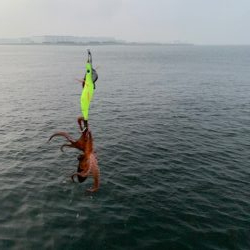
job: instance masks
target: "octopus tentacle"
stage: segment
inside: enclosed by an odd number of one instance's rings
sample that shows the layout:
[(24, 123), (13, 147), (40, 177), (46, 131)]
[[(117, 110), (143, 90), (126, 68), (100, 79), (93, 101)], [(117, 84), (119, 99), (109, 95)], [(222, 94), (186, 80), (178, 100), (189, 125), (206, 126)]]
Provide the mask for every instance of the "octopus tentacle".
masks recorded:
[(72, 182), (75, 182), (74, 177), (77, 175), (75, 173), (71, 175)]
[(82, 122), (83, 124), (83, 117), (78, 117), (77, 121), (81, 131), (83, 131)]
[(76, 142), (74, 140), (68, 133), (64, 132), (58, 132), (54, 134), (49, 138), (48, 143), (53, 137), (58, 136), (62, 136), (66, 138), (67, 140), (73, 144)]
[(75, 176), (78, 176), (83, 177), (83, 178), (88, 176), (88, 174), (87, 173), (79, 172), (81, 173), (77, 172), (71, 175), (71, 177), (72, 181), (75, 182), (74, 179)]
[(74, 145), (70, 144), (63, 144), (60, 148), (61, 151), (64, 152), (63, 148), (65, 147), (69, 147), (76, 148)]

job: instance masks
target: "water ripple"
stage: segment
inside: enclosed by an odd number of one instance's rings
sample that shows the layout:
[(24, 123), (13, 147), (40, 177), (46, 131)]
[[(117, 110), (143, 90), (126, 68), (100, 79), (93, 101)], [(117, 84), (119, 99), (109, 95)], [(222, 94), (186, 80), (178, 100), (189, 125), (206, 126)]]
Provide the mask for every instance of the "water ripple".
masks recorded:
[(80, 136), (75, 118), (80, 114), (79, 102), (81, 87), (73, 81), (82, 70), (82, 48), (77, 46), (0, 46), (0, 58), (4, 63), (0, 64), (1, 79), (0, 86), (0, 138), (0, 192), (0, 249), (172, 249), (249, 249), (250, 208), (249, 129), (249, 72), (246, 68), (249, 63), (249, 47), (205, 47), (201, 46), (187, 47), (126, 47), (106, 46), (93, 48), (96, 59), (102, 67), (98, 71), (100, 77), (90, 111), (90, 122), (101, 172), (101, 187), (99, 192), (93, 195), (84, 191), (93, 184), (92, 177), (81, 184), (71, 182), (70, 176), (77, 168), (79, 151), (68, 149), (62, 154), (59, 147), (66, 141), (60, 137), (47, 144), (48, 137), (56, 131), (68, 131), (75, 139)]

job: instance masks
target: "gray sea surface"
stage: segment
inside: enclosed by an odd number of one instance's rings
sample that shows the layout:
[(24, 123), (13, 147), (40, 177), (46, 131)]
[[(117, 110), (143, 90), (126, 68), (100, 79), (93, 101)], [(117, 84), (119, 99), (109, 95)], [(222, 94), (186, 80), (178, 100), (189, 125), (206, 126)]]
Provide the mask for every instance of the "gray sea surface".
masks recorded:
[(70, 175), (77, 169), (79, 151), (67, 148), (63, 154), (59, 148), (66, 141), (61, 137), (47, 143), (48, 138), (56, 131), (68, 131), (75, 139), (80, 136), (76, 120), (80, 113), (81, 84), (74, 79), (83, 77), (87, 46), (36, 46), (0, 45), (0, 249), (90, 249), (173, 249), (178, 250), (203, 249), (250, 249), (250, 46), (91, 46), (94, 67), (98, 66), (99, 79), (90, 110), (89, 121), (93, 136), (101, 173), (101, 189), (95, 194), (85, 193), (94, 181), (90, 177), (83, 183), (71, 183)]

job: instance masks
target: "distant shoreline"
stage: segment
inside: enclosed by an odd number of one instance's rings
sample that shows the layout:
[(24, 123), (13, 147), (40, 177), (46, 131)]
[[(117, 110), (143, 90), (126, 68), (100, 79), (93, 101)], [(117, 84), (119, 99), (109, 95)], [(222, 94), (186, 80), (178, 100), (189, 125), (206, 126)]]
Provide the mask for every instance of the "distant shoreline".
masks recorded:
[(130, 42), (94, 42), (84, 43), (66, 42), (58, 42), (54, 43), (48, 42), (44, 42), (42, 43), (0, 43), (0, 45), (35, 45), (33, 46), (40, 45), (45, 45), (50, 46), (54, 45), (59, 46), (66, 46), (64, 45), (71, 46), (106, 46), (115, 45), (132, 46), (130, 45), (137, 46), (194, 46), (194, 44), (188, 43), (148, 43)]
[(9, 45), (61, 45), (78, 46), (111, 45), (125, 45), (123, 46), (132, 45), (146, 46), (150, 45), (163, 46), (168, 45), (181, 46), (185, 45), (186, 46), (192, 46), (193, 44), (186, 42), (182, 42), (177, 40), (175, 41), (163, 43), (161, 42), (135, 42), (123, 40), (118, 40), (113, 37), (95, 37), (73, 36), (67, 36), (61, 35), (63, 36), (53, 35), (45, 35), (43, 36), (20, 37), (18, 38), (0, 38), (0, 44)]

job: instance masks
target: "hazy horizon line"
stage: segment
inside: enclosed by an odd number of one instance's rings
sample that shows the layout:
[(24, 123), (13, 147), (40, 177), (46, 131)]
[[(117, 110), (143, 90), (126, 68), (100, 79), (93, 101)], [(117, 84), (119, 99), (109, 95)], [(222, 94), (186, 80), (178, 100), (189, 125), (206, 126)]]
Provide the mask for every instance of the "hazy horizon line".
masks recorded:
[[(246, 43), (247, 44), (241, 43), (196, 43), (185, 41), (178, 40), (168, 41), (150, 41), (146, 40), (142, 41), (131, 41), (123, 39), (117, 38), (114, 36), (86, 36), (80, 35), (82, 36), (76, 35), (55, 35), (48, 34), (44, 35), (32, 35), (9, 37), (0, 37), (0, 40), (9, 40), (27, 39), (37, 37), (64, 37), (85, 38), (108, 39), (112, 39), (109, 41), (105, 41), (108, 42), (120, 43), (129, 44), (154, 44), (165, 45), (169, 45), (174, 44), (172, 45), (185, 44), (189, 45), (206, 46), (250, 46), (250, 44)], [(79, 44), (85, 44), (93, 42), (99, 42), (97, 41), (88, 41), (90, 42), (83, 43), (79, 42)], [(16, 43), (11, 43), (7, 42), (5, 44), (13, 44), (13, 45)], [(41, 44), (45, 44), (43, 43), (33, 43), (38, 45)], [(22, 44), (22, 42), (18, 43), (18, 41), (16, 44)], [(1, 41), (0, 41), (0, 44), (2, 44)], [(74, 44), (77, 45), (77, 43)]]

